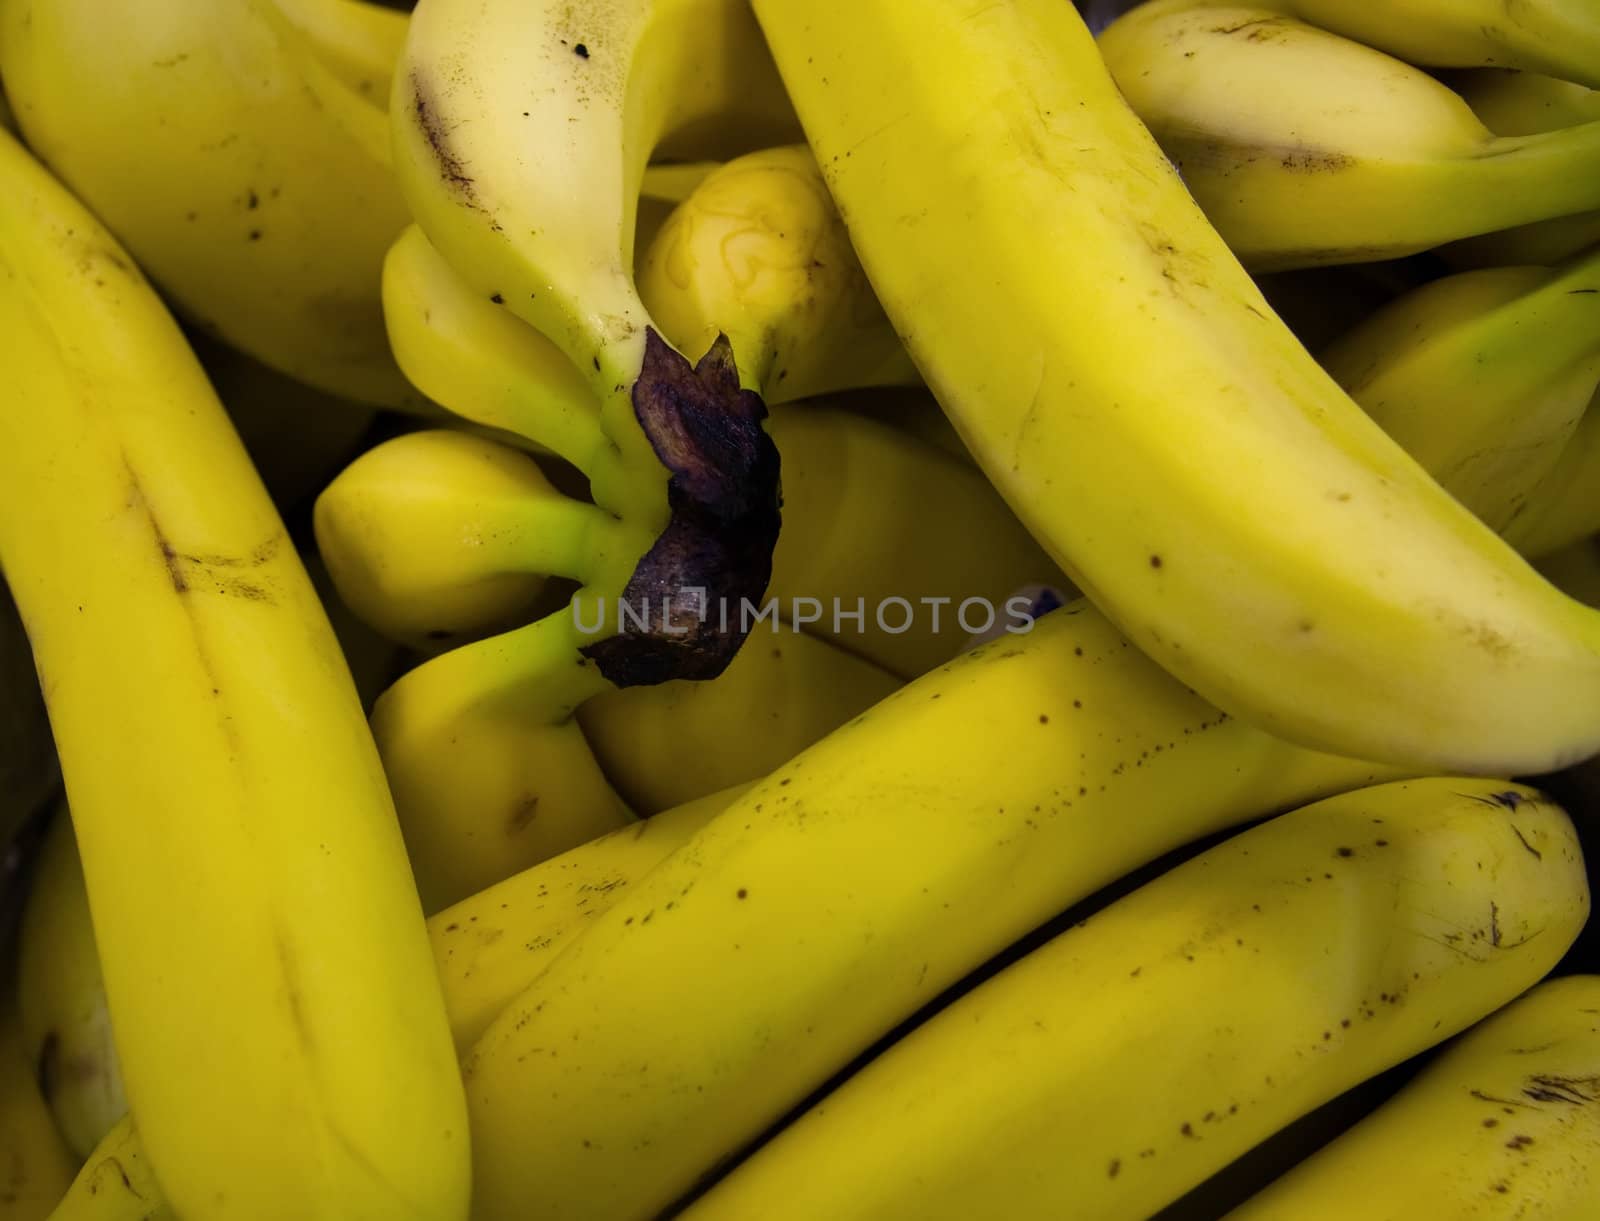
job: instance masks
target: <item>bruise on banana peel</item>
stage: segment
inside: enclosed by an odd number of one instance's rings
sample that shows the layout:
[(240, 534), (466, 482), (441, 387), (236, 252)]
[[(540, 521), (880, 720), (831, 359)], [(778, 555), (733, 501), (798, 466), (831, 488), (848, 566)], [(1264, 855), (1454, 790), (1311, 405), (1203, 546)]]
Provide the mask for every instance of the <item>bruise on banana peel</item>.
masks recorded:
[(621, 597), (630, 607), (663, 607), (662, 614), (642, 630), (627, 630), (583, 648), (608, 680), (620, 687), (657, 684), (675, 679), (710, 679), (722, 674), (746, 636), (742, 614), (733, 623), (707, 609), (759, 600), (770, 579), (772, 554), (780, 528), (779, 459), (777, 449), (760, 424), (768, 413), (760, 395), (741, 387), (730, 344), (721, 335), (694, 368), (651, 328), (647, 328), (643, 369), (631, 392), (635, 413), (658, 458), (671, 471), (667, 487), (670, 523), (636, 568)]

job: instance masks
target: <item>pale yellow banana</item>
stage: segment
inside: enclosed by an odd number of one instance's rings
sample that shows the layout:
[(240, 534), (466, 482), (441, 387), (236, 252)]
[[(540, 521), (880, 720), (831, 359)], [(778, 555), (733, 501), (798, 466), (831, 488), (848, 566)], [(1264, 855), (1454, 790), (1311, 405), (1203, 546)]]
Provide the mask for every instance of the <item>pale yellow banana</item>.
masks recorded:
[[(1508, 71), (1485, 71), (1463, 75), (1454, 83), (1477, 115), (1498, 136), (1530, 135), (1600, 119), (1600, 91), (1532, 73)], [(1522, 226), (1450, 244), (1440, 253), (1455, 265), (1470, 267), (1558, 263), (1600, 242), (1600, 211), (1592, 211)]]
[(1600, 207), (1600, 122), (1521, 137), (1495, 137), (1458, 95), (1424, 71), (1369, 47), (1272, 11), (1272, 6), (1195, 4), (1194, 0), (1150, 0), (1112, 25), (1098, 39), (1107, 64), (1128, 102), (1173, 159), (1185, 183), (1236, 254), (1254, 270), (1372, 261), (1421, 251), (1449, 241)]
[(1276, 4), (1321, 27), (1384, 50), (1410, 62), (1431, 67), (1501, 67), (1531, 70), (1600, 87), (1600, 13), (1590, 0), (1298, 0), (1275, 0)]
[(314, 54), (344, 83), (379, 107), (387, 107), (394, 68), (404, 48), (410, 15), (367, 0), (272, 0), (294, 26), (304, 35)]
[(59, 1133), (53, 1117), (37, 1086), (34, 1068), (25, 1050), (15, 1000), (9, 989), (4, 1008), (0, 1013), (0, 1221), (44, 1221), (71, 1183), (77, 1161)]
[[(406, 224), (407, 212), (392, 174), (386, 110), (388, 70), (375, 97), (357, 90), (328, 62), (302, 28), (309, 23), (338, 22), (343, 0), (206, 0), (173, 0), (108, 7), (99, 0), (6, 0), (0, 7), (0, 70), (30, 146), (101, 216), (176, 306), (199, 326), (288, 375), (351, 399), (400, 406), (417, 400), (395, 367), (384, 338), (378, 276), (385, 250)], [(128, 124), (137, 115), (139, 136), (130, 139)]]
[(1559, 595), (1385, 436), (1278, 321), (1119, 93), (1074, 8), (1051, 0), (1022, 0), (975, 9), (957, 0), (862, 0), (837, 10), (755, 0), (756, 10), (864, 267), (928, 382), (997, 487), (1074, 581), (1160, 663), (1221, 707), (1307, 746), (1449, 772), (1537, 773), (1600, 750), (1600, 617)]
[[(1251, 830), (1156, 879), (1042, 946), (907, 1034), (790, 1125), (686, 1214), (686, 1221), (875, 1221), (880, 1218), (958, 1221), (980, 1216), (1144, 1221), (1296, 1118), (1378, 1073), (1450, 1037), (1521, 993), (1548, 972), (1577, 937), (1590, 908), (1578, 836), (1564, 811), (1531, 789), (1483, 780), (1440, 778), (1391, 784), (1330, 798)], [(1328, 1214), (1374, 1221), (1379, 1215), (1337, 1193)]]
[(1030, 633), (986, 646), (907, 686), (762, 781), (626, 891), (567, 946), (483, 1034), (464, 1063), (473, 1131), (475, 1214), (480, 1220), (652, 1216), (876, 1040), (957, 979), (1072, 902), (1182, 843), (1259, 815), (1397, 775), (1378, 765), (1305, 752), (1215, 711), (1081, 602), (1042, 617)]
[(87, 1157), (127, 1110), (81, 864), (68, 813), (64, 806), (58, 810), (33, 867), (19, 943), (18, 1001), (28, 1059), (64, 1138), (79, 1160)]
[(1378, 1111), (1228, 1215), (1229, 1221), (1408, 1221), (1423, 1217), (1439, 1221), (1585, 1221), (1600, 1207), (1600, 976), (1586, 975), (1548, 981), (1464, 1034)]
[(318, 545), (344, 602), (365, 622), (395, 640), (415, 645), (484, 635), (525, 622), (549, 576), (578, 578), (586, 571), (593, 541), (604, 534), (613, 520), (601, 510), (559, 494), (530, 456), (494, 442), (455, 431), (429, 430), (406, 434), (367, 451), (333, 480), (317, 499), (314, 518)]
[(0, 324), (14, 355), (0, 400), (0, 555), (33, 647), (71, 804), (126, 1090), (154, 1167), (177, 1213), (223, 1221), (310, 1219), (455, 1221), (467, 1214), (467, 1134), (456, 1062), (414, 888), (382, 772), (342, 655), (280, 520), (172, 318), (113, 237), (10, 138), (0, 137)]
[(735, 159), (708, 174), (664, 223), (638, 263), (639, 297), (670, 342), (695, 359), (721, 335), (727, 336), (745, 384), (759, 388), (769, 405), (848, 388), (920, 383), (920, 378), (874, 296), (812, 156), (803, 145), (764, 150)]
[(1550, 476), (1600, 385), (1600, 255), (1599, 251), (1557, 271), (1541, 268), (1504, 268), (1470, 272), (1437, 280), (1379, 311), (1320, 354), (1321, 363), (1383, 429), (1483, 522), (1502, 535), (1521, 514), (1534, 511), (1540, 485)]

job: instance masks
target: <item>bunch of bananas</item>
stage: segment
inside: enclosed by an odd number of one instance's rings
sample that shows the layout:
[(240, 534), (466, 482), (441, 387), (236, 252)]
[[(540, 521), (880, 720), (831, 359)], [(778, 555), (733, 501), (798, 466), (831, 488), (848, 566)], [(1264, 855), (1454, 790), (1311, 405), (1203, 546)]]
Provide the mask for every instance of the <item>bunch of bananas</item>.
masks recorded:
[(1587, 926), (1600, 806), (1600, 20), (1594, 0), (1001, 0), (609, 0), (0, 1), (0, 476), (0, 1221), (644, 1221), (866, 1221), (1600, 1217), (1600, 946)]

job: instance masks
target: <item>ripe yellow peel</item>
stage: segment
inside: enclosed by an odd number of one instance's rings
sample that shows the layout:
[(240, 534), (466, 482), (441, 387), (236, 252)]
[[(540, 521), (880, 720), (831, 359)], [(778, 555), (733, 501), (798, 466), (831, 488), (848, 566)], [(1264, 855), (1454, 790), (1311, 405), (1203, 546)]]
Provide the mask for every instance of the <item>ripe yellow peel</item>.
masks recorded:
[(347, 668), (308, 578), (227, 419), (168, 313), (111, 236), (8, 137), (0, 137), (0, 326), (17, 353), (0, 407), (0, 559), (12, 584), (41, 674), (77, 833), (127, 1092), (153, 1163), (176, 1210), (236, 1221), (326, 1217), (455, 1221), (467, 1213), (466, 1128), (454, 1056), (413, 884), (383, 773)]

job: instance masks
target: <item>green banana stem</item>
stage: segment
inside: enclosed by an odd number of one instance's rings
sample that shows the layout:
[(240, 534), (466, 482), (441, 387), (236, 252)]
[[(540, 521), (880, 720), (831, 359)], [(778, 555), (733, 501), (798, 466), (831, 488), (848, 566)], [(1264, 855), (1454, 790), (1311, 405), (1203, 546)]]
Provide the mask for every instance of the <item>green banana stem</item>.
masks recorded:
[(1600, 209), (1600, 119), (1557, 130), (1516, 137), (1496, 137), (1472, 158), (1460, 164), (1473, 185), (1472, 208), (1484, 224), (1480, 232), (1509, 227), (1527, 221), (1530, 202), (1536, 202), (1541, 215), (1552, 218)]

